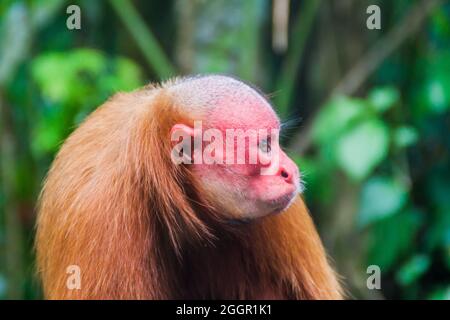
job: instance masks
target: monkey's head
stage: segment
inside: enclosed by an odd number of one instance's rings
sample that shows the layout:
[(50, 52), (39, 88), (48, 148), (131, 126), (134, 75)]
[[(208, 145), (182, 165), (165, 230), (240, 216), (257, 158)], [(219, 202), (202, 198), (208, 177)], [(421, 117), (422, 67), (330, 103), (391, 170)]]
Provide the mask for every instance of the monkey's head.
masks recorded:
[(200, 183), (205, 192), (228, 218), (239, 219), (252, 219), (284, 211), (293, 201), (300, 190), (300, 178), (297, 166), (280, 148), (279, 139), (280, 121), (270, 104), (257, 90), (242, 82), (226, 76), (213, 75), (195, 77), (177, 81), (168, 88), (179, 112), (185, 114), (189, 121), (181, 121), (171, 127), (172, 153), (172, 161), (186, 166)]

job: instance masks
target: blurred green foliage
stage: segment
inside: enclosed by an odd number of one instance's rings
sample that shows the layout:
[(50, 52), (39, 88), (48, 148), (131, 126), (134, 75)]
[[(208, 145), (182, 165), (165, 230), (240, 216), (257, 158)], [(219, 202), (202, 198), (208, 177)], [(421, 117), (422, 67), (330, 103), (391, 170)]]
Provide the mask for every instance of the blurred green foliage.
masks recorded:
[[(40, 298), (41, 294), (34, 272), (32, 245), (35, 205), (43, 178), (61, 143), (84, 118), (111, 95), (121, 90), (129, 91), (151, 81), (164, 80), (173, 69), (180, 73), (222, 72), (237, 75), (262, 87), (265, 92), (273, 92), (283, 115), (289, 115), (294, 124), (284, 140), (289, 152), (298, 164), (306, 184), (306, 199), (326, 245), (352, 296), (360, 298), (450, 299), (450, 6), (447, 2), (435, 9), (418, 32), (384, 61), (356, 93), (335, 95), (323, 100), (360, 55), (372, 48), (372, 43), (385, 36), (418, 1), (376, 1), (382, 8), (383, 28), (380, 32), (365, 29), (365, 9), (370, 1), (347, 1), (351, 4), (344, 10), (336, 2), (326, 1), (312, 5), (306, 1), (293, 1), (290, 8), (289, 51), (279, 54), (271, 49), (271, 0), (236, 1), (142, 1), (106, 2), (77, 1), (82, 10), (82, 30), (66, 30), (66, 1), (2, 1), (0, 8), (0, 122), (1, 140), (0, 227), (0, 298)], [(365, 287), (366, 269), (371, 264), (379, 265), (382, 272), (382, 289), (374, 294)], [(313, 119), (309, 135), (303, 122), (295, 122), (298, 118)], [(296, 141), (312, 140), (305, 150), (295, 149)]]
[(33, 133), (32, 149), (38, 157), (46, 153), (55, 153), (60, 142), (84, 119), (86, 115), (92, 111), (92, 106), (100, 105), (113, 93), (123, 90), (128, 91), (142, 85), (142, 77), (139, 67), (131, 60), (120, 57), (108, 58), (101, 52), (89, 49), (76, 49), (68, 53), (55, 52), (42, 54), (34, 59), (31, 63), (31, 73), (32, 79), (40, 89), (43, 108), (36, 121)]

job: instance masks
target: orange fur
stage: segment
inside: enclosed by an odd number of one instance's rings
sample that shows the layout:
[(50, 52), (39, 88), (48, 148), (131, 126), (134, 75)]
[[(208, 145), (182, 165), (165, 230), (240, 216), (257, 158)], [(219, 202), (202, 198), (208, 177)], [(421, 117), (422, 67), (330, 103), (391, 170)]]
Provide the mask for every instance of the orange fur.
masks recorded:
[[(65, 142), (51, 167), (40, 198), (36, 241), (37, 263), (46, 299), (145, 299), (202, 298), (248, 299), (269, 298), (308, 299), (341, 299), (340, 286), (327, 260), (323, 247), (301, 197), (283, 214), (263, 218), (252, 223), (230, 224), (220, 218), (221, 214), (214, 209), (214, 203), (186, 167), (174, 165), (171, 161), (169, 132), (172, 124), (190, 119), (173, 102), (165, 87), (149, 86), (131, 93), (116, 95), (90, 115), (86, 120)], [(66, 268), (70, 265), (78, 265), (81, 270), (81, 290), (71, 290), (66, 287), (67, 275)]]

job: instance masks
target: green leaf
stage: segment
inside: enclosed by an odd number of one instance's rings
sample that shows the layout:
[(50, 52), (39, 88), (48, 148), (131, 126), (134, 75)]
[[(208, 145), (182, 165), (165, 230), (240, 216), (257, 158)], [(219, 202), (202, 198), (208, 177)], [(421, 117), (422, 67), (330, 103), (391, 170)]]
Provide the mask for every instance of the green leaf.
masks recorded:
[(358, 216), (358, 221), (360, 226), (363, 227), (392, 215), (400, 211), (404, 206), (408, 198), (408, 192), (405, 186), (389, 177), (381, 177), (377, 176), (367, 181), (362, 189), (360, 201), (360, 210)]
[(59, 53), (50, 53), (46, 54), (43, 54), (34, 59), (32, 63), (32, 76), (41, 89), (43, 96), (44, 96), (51, 101), (61, 101), (70, 94), (71, 87), (69, 86), (72, 76), (67, 68), (69, 64), (64, 61)]
[(348, 126), (351, 122), (365, 113), (367, 109), (367, 103), (363, 100), (350, 98), (343, 96), (339, 96), (327, 103), (320, 112), (316, 121), (314, 124), (312, 133), (314, 142), (322, 146), (328, 143), (333, 143), (338, 135), (340, 135)]
[(353, 180), (361, 180), (367, 177), (372, 171), (386, 156), (388, 151), (389, 139), (388, 129), (381, 121), (373, 119), (359, 124), (344, 134), (339, 140), (336, 146), (336, 155), (338, 164)]
[(60, 118), (56, 116), (51, 116), (45, 118), (39, 119), (35, 128), (34, 129), (34, 138), (32, 141), (32, 150), (37, 156), (41, 156), (46, 153), (54, 153), (64, 138), (64, 128), (62, 128), (62, 123)]
[(430, 266), (431, 262), (429, 257), (425, 255), (421, 254), (417, 254), (412, 258), (405, 264), (399, 270), (396, 275), (396, 280), (401, 284), (405, 286), (409, 285), (415, 282), (427, 271)]
[(129, 90), (134, 89), (141, 84), (141, 77), (140, 70), (137, 65), (130, 60), (123, 58), (108, 59), (102, 52), (90, 49), (79, 49), (67, 52), (55, 52), (42, 54), (33, 60), (32, 65), (32, 74), (34, 79), (40, 88), (44, 97), (52, 103), (60, 103), (64, 105), (70, 104), (75, 105), (79, 108), (84, 104), (91, 103), (95, 105), (101, 102), (114, 92), (122, 90)]
[(416, 143), (419, 137), (418, 131), (414, 128), (410, 126), (403, 126), (396, 129), (395, 129), (393, 138), (394, 140), (394, 144), (399, 148), (403, 148), (408, 147)]
[(43, 96), (53, 103), (76, 103), (86, 99), (86, 92), (93, 86), (93, 82), (100, 77), (102, 72), (106, 69), (106, 60), (103, 54), (95, 50), (87, 49), (79, 49), (69, 52), (58, 52), (44, 53), (33, 60), (32, 65), (32, 74), (34, 79), (41, 89)]
[(371, 91), (368, 97), (369, 102), (377, 112), (382, 113), (388, 110), (398, 103), (400, 99), (400, 95), (397, 89), (390, 87), (379, 87)]

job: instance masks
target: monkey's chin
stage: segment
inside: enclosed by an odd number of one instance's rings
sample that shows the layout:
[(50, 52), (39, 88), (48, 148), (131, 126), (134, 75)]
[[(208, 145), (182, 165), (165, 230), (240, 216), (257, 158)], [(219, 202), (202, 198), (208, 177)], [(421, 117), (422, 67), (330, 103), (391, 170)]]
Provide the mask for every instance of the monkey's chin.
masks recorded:
[(297, 192), (293, 192), (288, 194), (287, 194), (272, 200), (269, 201), (271, 207), (274, 207), (271, 211), (270, 215), (274, 215), (282, 213), (288, 209), (292, 204), (295, 200), (297, 195)]

